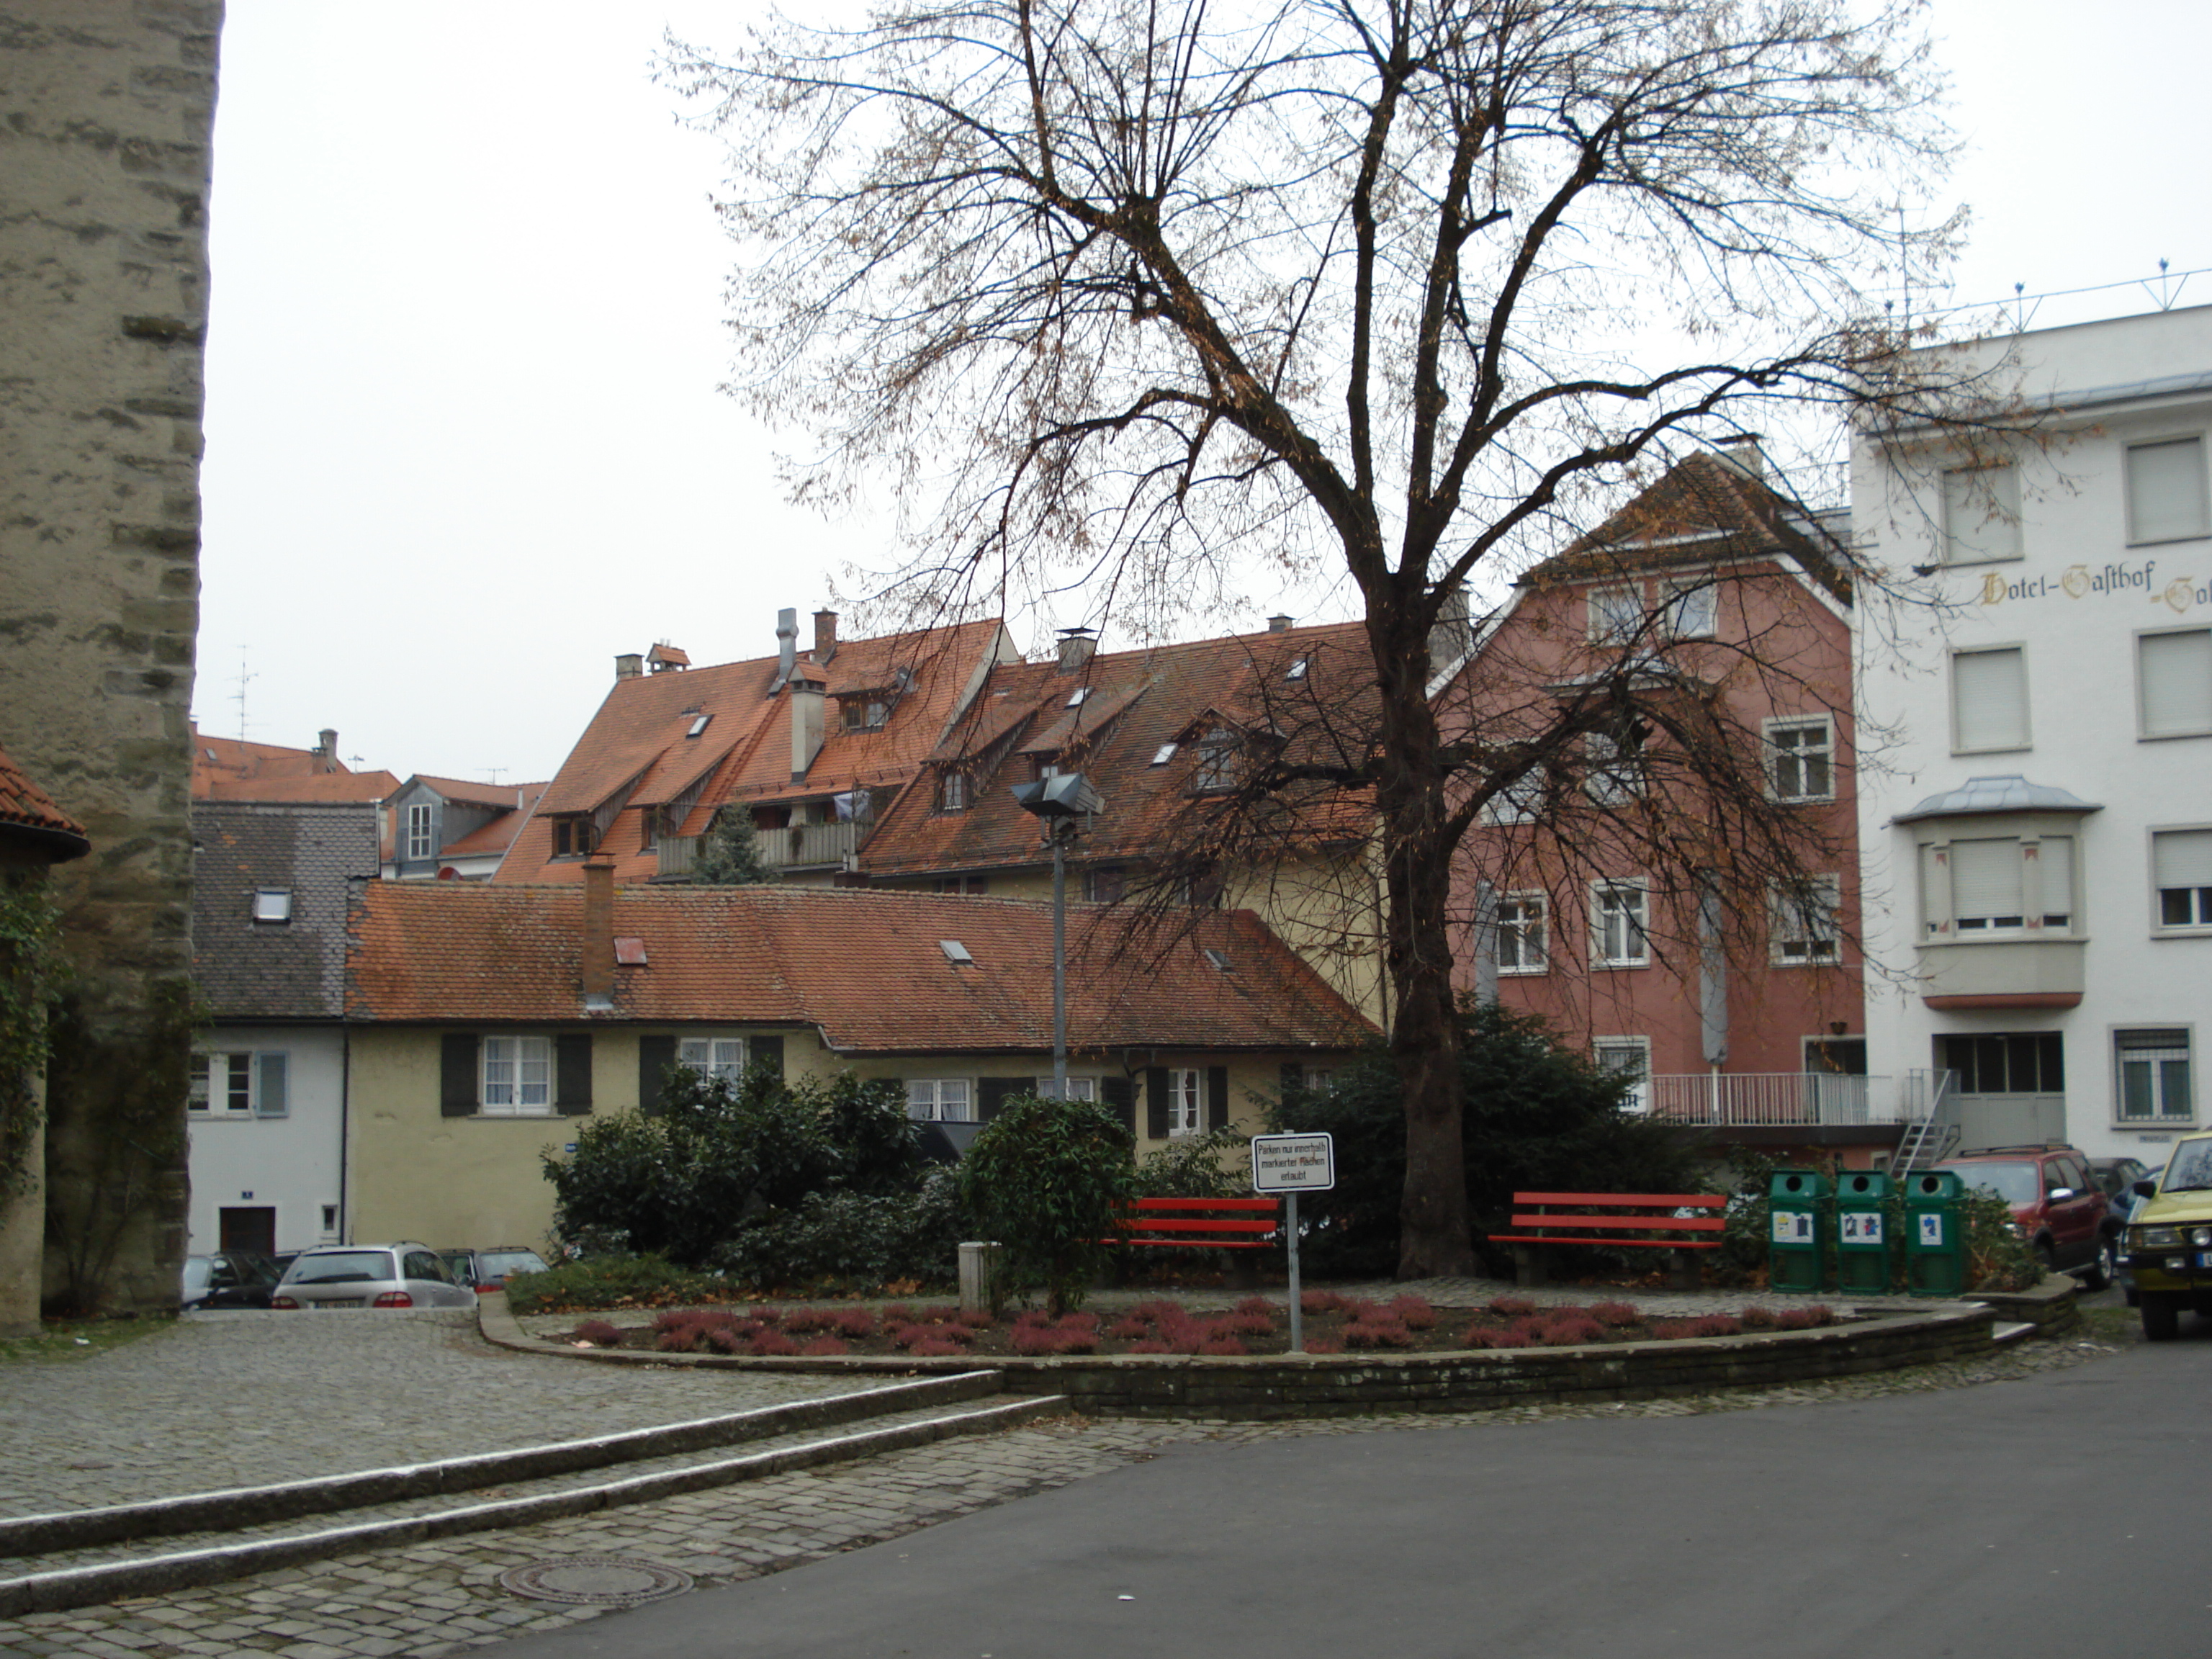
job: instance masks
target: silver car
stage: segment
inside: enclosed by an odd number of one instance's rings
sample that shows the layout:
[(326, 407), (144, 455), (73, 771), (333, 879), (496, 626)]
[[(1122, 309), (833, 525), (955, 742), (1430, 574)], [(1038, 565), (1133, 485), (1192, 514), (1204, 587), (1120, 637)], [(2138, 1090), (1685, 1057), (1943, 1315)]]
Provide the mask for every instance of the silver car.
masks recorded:
[(381, 1309), (464, 1308), (476, 1305), (474, 1291), (457, 1283), (436, 1252), (420, 1243), (403, 1243), (391, 1244), (328, 1246), (302, 1251), (290, 1266), (270, 1300), (271, 1309), (313, 1310)]

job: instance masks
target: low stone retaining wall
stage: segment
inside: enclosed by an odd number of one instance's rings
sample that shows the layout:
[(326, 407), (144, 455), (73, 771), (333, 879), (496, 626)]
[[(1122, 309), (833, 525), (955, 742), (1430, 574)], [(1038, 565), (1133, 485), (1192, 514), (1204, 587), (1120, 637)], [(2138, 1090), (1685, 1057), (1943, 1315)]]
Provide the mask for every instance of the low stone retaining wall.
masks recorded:
[(500, 1346), (604, 1363), (920, 1376), (989, 1367), (1002, 1371), (1009, 1393), (1065, 1395), (1079, 1410), (1093, 1415), (1252, 1420), (1398, 1412), (1461, 1412), (1521, 1405), (1641, 1400), (1736, 1387), (1775, 1385), (1978, 1357), (1993, 1349), (1994, 1310), (1966, 1303), (1810, 1330), (1577, 1347), (1431, 1353), (1212, 1358), (1157, 1355), (1032, 1358), (761, 1358), (584, 1349), (526, 1338), (497, 1296), (479, 1298), (483, 1334)]
[(1988, 1304), (2002, 1320), (2033, 1325), (2038, 1338), (2069, 1334), (2081, 1328), (2082, 1321), (2077, 1301), (2078, 1283), (2069, 1276), (2052, 1273), (2030, 1290), (2015, 1292), (1975, 1291), (1972, 1299)]

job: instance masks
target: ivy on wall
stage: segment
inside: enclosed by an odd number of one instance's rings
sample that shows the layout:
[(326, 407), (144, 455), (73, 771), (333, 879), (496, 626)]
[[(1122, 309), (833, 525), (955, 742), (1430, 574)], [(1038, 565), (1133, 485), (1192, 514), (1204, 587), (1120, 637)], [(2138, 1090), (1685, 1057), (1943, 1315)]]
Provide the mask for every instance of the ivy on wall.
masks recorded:
[(27, 1158), (41, 1121), (41, 1105), (33, 1080), (45, 1067), (50, 1052), (49, 1017), (69, 981), (71, 969), (62, 950), (59, 910), (42, 870), (0, 872), (0, 1210), (33, 1184)]

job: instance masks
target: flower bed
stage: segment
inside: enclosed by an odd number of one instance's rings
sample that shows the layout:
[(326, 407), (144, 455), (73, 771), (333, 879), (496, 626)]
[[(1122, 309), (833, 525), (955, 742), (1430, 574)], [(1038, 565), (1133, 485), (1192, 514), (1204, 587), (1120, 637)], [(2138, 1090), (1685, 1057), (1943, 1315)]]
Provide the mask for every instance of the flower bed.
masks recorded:
[[(1115, 1314), (1073, 1313), (1057, 1319), (1032, 1310), (1002, 1322), (949, 1306), (892, 1305), (878, 1314), (855, 1306), (667, 1310), (647, 1326), (618, 1327), (600, 1320), (586, 1321), (559, 1339), (574, 1346), (683, 1354), (767, 1358), (1043, 1358), (1064, 1356), (1179, 1355), (1227, 1358), (1286, 1353), (1289, 1348), (1287, 1310), (1255, 1296), (1224, 1312), (1192, 1313), (1173, 1300), (1150, 1299)], [(1753, 1305), (1735, 1315), (1650, 1318), (1625, 1301), (1602, 1301), (1586, 1306), (1544, 1306), (1507, 1294), (1479, 1309), (1437, 1308), (1415, 1295), (1375, 1302), (1314, 1290), (1303, 1297), (1304, 1351), (1311, 1354), (1419, 1353), (1569, 1346), (1729, 1336), (1756, 1331), (1808, 1329), (1839, 1322), (1830, 1309), (1816, 1305), (1777, 1311)]]

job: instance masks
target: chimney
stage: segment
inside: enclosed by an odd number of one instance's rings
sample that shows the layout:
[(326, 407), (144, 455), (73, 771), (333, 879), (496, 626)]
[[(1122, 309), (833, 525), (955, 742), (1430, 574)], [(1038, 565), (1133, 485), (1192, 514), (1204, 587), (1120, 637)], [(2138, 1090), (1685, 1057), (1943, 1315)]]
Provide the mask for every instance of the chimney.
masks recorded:
[(813, 658), (817, 665), (825, 666), (831, 661), (838, 647), (837, 633), (838, 612), (822, 609), (813, 613), (814, 630)]
[(1764, 434), (1747, 432), (1720, 440), (1716, 452), (1723, 462), (1753, 481), (1765, 483), (1767, 477), (1766, 461), (1759, 447)]
[(581, 990), (586, 1009), (612, 1007), (615, 957), (613, 927), (614, 866), (611, 860), (596, 856), (586, 860), (583, 871), (583, 915), (581, 940)]
[(641, 678), (643, 673), (643, 659), (641, 653), (618, 653), (615, 658), (617, 682)]
[(823, 743), (824, 698), (825, 681), (818, 668), (807, 664), (794, 666), (789, 685), (792, 781), (802, 782)]
[(770, 695), (782, 689), (791, 678), (796, 660), (797, 614), (795, 608), (783, 608), (777, 612), (778, 674), (770, 690)]
[(1471, 649), (1474, 642), (1468, 597), (1465, 586), (1460, 586), (1443, 599), (1428, 637), (1431, 671), (1455, 664)]
[(337, 753), (338, 734), (334, 728), (324, 728), (319, 733), (319, 744), (314, 754), (321, 763), (320, 770), (325, 773), (334, 773), (338, 769)]
[(1069, 675), (1080, 672), (1090, 661), (1095, 652), (1096, 641), (1092, 635), (1093, 630), (1086, 626), (1079, 625), (1059, 629), (1057, 673)]
[(1268, 631), (1272, 633), (1279, 633), (1288, 631), (1295, 619), (1289, 615), (1279, 613), (1267, 617)]

